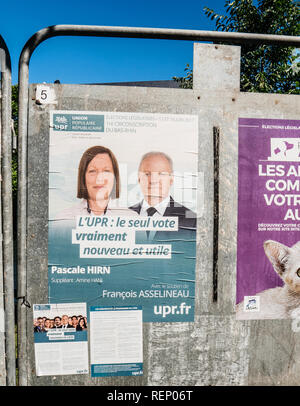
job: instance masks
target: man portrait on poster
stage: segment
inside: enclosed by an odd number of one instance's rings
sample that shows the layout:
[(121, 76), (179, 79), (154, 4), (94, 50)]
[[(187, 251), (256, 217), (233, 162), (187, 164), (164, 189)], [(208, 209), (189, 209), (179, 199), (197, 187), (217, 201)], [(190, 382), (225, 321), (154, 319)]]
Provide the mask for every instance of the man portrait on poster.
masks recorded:
[[(178, 231), (185, 234), (185, 237), (195, 238), (196, 224), (196, 214), (192, 211), (174, 200), (170, 193), (171, 187), (174, 181), (173, 164), (172, 159), (163, 152), (154, 151), (144, 154), (140, 162), (138, 170), (138, 181), (144, 197), (142, 201), (129, 208), (142, 216), (148, 216), (159, 217), (163, 216), (178, 217)], [(155, 231), (151, 231), (147, 233), (149, 240), (169, 237), (174, 238), (174, 232)]]

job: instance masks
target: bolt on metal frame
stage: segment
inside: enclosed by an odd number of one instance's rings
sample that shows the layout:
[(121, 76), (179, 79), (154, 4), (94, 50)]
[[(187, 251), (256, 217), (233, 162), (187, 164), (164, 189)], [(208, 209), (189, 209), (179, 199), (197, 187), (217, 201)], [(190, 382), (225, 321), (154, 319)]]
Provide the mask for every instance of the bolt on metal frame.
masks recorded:
[[(41, 43), (50, 38), (60, 36), (116, 37), (123, 38), (160, 39), (175, 40), (198, 41), (223, 42), (241, 44), (250, 43), (300, 47), (300, 37), (296, 37), (281, 35), (253, 34), (247, 33), (205, 31), (193, 30), (169, 29), (130, 27), (93, 26), (81, 25), (56, 25), (42, 29), (33, 35), (26, 43), (21, 53), (19, 61), (19, 112), (18, 143), (19, 147), (18, 198), (18, 296), (26, 299), (26, 239), (27, 189), (27, 129), (28, 119), (27, 112), (28, 108), (29, 62), (34, 51)], [(19, 381), (20, 385), (26, 385), (26, 306), (18, 306), (18, 345), (19, 367)]]
[(6, 362), (6, 382), (8, 386), (14, 386), (16, 383), (16, 367), (15, 344), (15, 320), (14, 297), (14, 271), (13, 248), (13, 216), (12, 203), (12, 177), (11, 173), (12, 153), (11, 114), (11, 62), (9, 52), (5, 42), (0, 34), (0, 47), (1, 55), (0, 54), (1, 77), (1, 173), (2, 180), (1, 185), (1, 223), (3, 258), (2, 262), (3, 274), (5, 321), (5, 340)]

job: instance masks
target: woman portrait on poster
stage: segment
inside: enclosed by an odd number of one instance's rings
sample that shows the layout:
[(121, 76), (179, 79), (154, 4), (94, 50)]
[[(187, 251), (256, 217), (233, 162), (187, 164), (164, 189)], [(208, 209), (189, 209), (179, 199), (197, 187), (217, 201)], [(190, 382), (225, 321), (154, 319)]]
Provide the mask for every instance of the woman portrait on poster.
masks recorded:
[(103, 146), (93, 146), (86, 150), (81, 157), (78, 168), (77, 185), (77, 198), (82, 200), (75, 205), (62, 211), (56, 219), (73, 219), (77, 216), (101, 216), (103, 215), (112, 216), (132, 215), (132, 211), (127, 208), (119, 208), (117, 203), (120, 196), (120, 177), (119, 166), (116, 157), (110, 149)]
[(47, 318), (46, 319), (44, 323), (44, 330), (47, 331), (51, 329), (52, 328), (51, 324), (51, 320)]
[(76, 331), (80, 331), (88, 329), (87, 328), (87, 326), (84, 318), (82, 316), (79, 320), (79, 322), (76, 328)]

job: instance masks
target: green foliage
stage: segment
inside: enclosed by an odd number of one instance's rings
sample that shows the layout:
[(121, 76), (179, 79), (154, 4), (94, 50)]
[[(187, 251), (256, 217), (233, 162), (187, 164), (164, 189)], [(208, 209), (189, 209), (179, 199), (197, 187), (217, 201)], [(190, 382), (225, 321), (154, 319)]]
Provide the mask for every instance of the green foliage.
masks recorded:
[(17, 154), (14, 152), (12, 155), (12, 184), (13, 198), (16, 198), (17, 192), (17, 184), (18, 175), (17, 171), (18, 167), (17, 162)]
[(12, 119), (14, 120), (14, 124), (15, 132), (17, 133), (18, 115), (18, 85), (13, 85), (12, 88)]
[[(299, 1), (289, 0), (259, 0), (255, 2), (256, 6), (252, 0), (225, 0), (226, 15), (222, 15), (218, 14), (213, 10), (207, 7), (203, 8), (206, 16), (215, 22), (217, 30), (250, 33), (285, 35), (296, 36), (300, 36), (300, 5)], [(277, 93), (300, 94), (299, 78), (300, 60), (299, 55), (293, 47), (286, 47), (274, 45), (241, 44), (241, 91), (254, 92)], [(187, 78), (177, 78), (180, 83), (185, 82)], [(187, 81), (190, 87), (192, 81)]]
[(184, 69), (186, 73), (187, 72), (185, 76), (183, 77), (178, 77), (174, 76), (173, 79), (174, 80), (179, 83), (179, 87), (182, 88), (192, 88), (193, 86), (193, 71), (189, 64), (187, 64), (186, 68)]

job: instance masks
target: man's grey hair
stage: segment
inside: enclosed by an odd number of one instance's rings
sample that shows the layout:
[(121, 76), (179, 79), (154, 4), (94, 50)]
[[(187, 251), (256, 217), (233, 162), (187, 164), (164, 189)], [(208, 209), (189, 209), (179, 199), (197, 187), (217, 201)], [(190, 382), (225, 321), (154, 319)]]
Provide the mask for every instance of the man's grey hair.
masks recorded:
[(138, 170), (140, 171), (140, 168), (144, 160), (150, 158), (154, 156), (160, 156), (166, 159), (169, 163), (171, 169), (171, 173), (173, 173), (173, 162), (172, 160), (166, 153), (158, 151), (152, 151), (143, 155), (140, 162)]

